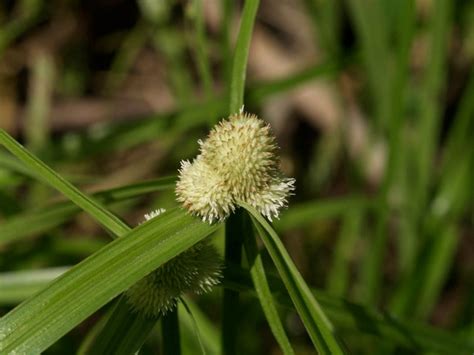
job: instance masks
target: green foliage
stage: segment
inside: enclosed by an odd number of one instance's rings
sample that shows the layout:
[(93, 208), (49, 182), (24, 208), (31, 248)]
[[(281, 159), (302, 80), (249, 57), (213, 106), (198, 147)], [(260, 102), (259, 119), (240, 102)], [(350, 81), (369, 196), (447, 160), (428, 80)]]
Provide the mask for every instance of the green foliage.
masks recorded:
[[(400, 0), (301, 1), (292, 11), (272, 12), (282, 4), (245, 0), (242, 7), (230, 0), (219, 3), (220, 22), (206, 1), (139, 1), (135, 22), (84, 45), (78, 33), (69, 29), (71, 15), (88, 11), (79, 1), (58, 6), (35, 0), (0, 5), (0, 92), (2, 96), (0, 132), (0, 205), (0, 353), (69, 353), (75, 348), (79, 354), (151, 354), (160, 346), (164, 354), (226, 354), (279, 352), (284, 354), (403, 353), (474, 354), (472, 243), (473, 218), (474, 120), (474, 79), (472, 43), (474, 5), (468, 2)], [(243, 202), (224, 222), (204, 223), (181, 209), (175, 195), (178, 162), (195, 154), (208, 129), (220, 119), (237, 112), (244, 106), (273, 124), (281, 144), (282, 169), (296, 179), (296, 189), (288, 207), (272, 225), (254, 208)], [(113, 121), (70, 130), (54, 123), (58, 123), (56, 101), (87, 102), (88, 97), (112, 99)], [(143, 95), (159, 113), (138, 113), (135, 121), (120, 123), (130, 82), (154, 65), (164, 92)], [(216, 282), (183, 264), (199, 264), (197, 249), (212, 245), (205, 258), (220, 260), (214, 248), (225, 256), (221, 289), (189, 297), (183, 290), (205, 288)], [(275, 37), (285, 43), (282, 69), (298, 63), (293, 72), (260, 81), (253, 78), (261, 69), (261, 62), (252, 63), (252, 40), (257, 50), (270, 50), (269, 67), (279, 73), (278, 50), (272, 52)], [(325, 87), (323, 104), (337, 107), (336, 120), (326, 127), (318, 118), (325, 112), (300, 104), (307, 92)], [(156, 296), (173, 289), (168, 312), (146, 312), (133, 305), (148, 287), (155, 288), (147, 302), (156, 311)], [(301, 35), (317, 45), (299, 62), (292, 41)], [(357, 152), (351, 139), (354, 118), (363, 123), (362, 152)], [(381, 168), (377, 178), (367, 178), (371, 152), (380, 152)], [(146, 211), (166, 206), (168, 212), (133, 228)], [(49, 25), (50, 19), (60, 19), (66, 41), (55, 39)], [(228, 160), (223, 159), (212, 170), (226, 164), (240, 171), (246, 159)], [(14, 100), (25, 120), (10, 115), (10, 100)], [(93, 110), (86, 110), (85, 120), (96, 121)], [(99, 70), (87, 67), (97, 54)], [(147, 86), (132, 87), (135, 99)], [(286, 16), (291, 27), (280, 29), (278, 25)], [(210, 179), (199, 186), (217, 188)], [(246, 183), (236, 173), (232, 182)], [(254, 138), (247, 140), (246, 149), (253, 146)], [(196, 274), (202, 278), (188, 282)]]

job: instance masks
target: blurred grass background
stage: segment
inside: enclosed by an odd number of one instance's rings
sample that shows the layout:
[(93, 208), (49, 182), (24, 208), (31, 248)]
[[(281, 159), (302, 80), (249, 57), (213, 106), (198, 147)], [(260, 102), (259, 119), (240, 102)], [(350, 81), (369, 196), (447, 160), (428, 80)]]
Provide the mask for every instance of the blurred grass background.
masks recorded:
[[(253, 36), (248, 66), (245, 108), (270, 122), (281, 146), (282, 167), (286, 174), (297, 178), (297, 189), (289, 208), (275, 224), (300, 271), (311, 286), (326, 290), (330, 295), (383, 311), (412, 323), (425, 322), (452, 331), (467, 339), (474, 339), (474, 67), (474, 3), (467, 1), (434, 0), (335, 0), (261, 1)], [(41, 1), (20, 0), (0, 3), (0, 125), (55, 169), (86, 191), (93, 192), (176, 174), (180, 160), (196, 155), (197, 142), (227, 111), (231, 57), (242, 4), (229, 0), (154, 1), (150, 0)], [(108, 242), (104, 232), (86, 216), (65, 205), (49, 205), (62, 200), (6, 152), (0, 150), (0, 272), (73, 265)], [(151, 208), (174, 206), (173, 190), (157, 192), (142, 189), (128, 194), (103, 193), (102, 198), (131, 224), (137, 224)], [(249, 311), (244, 314), (240, 348), (246, 353), (279, 353), (257, 302), (250, 295), (242, 300)], [(354, 353), (407, 351), (382, 338), (354, 333), (349, 326), (344, 336)], [(295, 312), (284, 309), (284, 320), (298, 353), (311, 353), (310, 343)], [(95, 321), (93, 317), (46, 352), (58, 355), (76, 347)], [(218, 298), (211, 294), (198, 301), (211, 319), (218, 319)], [(0, 316), (6, 312), (25, 295), (0, 295)]]

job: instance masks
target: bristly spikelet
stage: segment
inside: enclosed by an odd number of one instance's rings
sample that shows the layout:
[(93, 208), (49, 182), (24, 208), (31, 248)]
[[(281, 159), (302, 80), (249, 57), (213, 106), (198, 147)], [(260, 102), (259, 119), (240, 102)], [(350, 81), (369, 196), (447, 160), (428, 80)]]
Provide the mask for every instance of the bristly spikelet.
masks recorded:
[(184, 207), (194, 214), (201, 216), (203, 220), (211, 222), (229, 214), (234, 208), (233, 198), (226, 192), (225, 181), (220, 176), (213, 173), (213, 169), (200, 157), (197, 157), (192, 164), (188, 161), (182, 161), (181, 164), (180, 174), (181, 178), (177, 184), (176, 190), (179, 202), (182, 202)]
[(209, 292), (213, 286), (219, 284), (221, 276), (221, 267), (220, 258), (215, 248), (207, 242), (200, 242), (194, 246), (169, 261), (131, 287), (126, 293), (128, 303), (139, 313), (145, 316), (152, 317), (159, 317), (175, 307), (180, 296), (187, 292), (198, 294)]
[(269, 125), (255, 115), (239, 112), (222, 121), (212, 129), (205, 141), (199, 141), (200, 147), (200, 153), (192, 162), (186, 161), (181, 162), (180, 176), (176, 189), (177, 199), (192, 213), (211, 223), (217, 220), (222, 220), (235, 210), (238, 201), (249, 203), (270, 220), (274, 217), (278, 217), (280, 209), (286, 205), (288, 196), (294, 189), (294, 179), (283, 177), (279, 169), (278, 148), (274, 137), (271, 132)]
[[(216, 249), (206, 241), (202, 241), (170, 260), (135, 284), (129, 289), (125, 293), (127, 301), (136, 312), (147, 317), (156, 318), (167, 313), (175, 307), (179, 299), (183, 294), (188, 292), (198, 294), (209, 292), (213, 286), (219, 284), (222, 274), (222, 265), (220, 257)], [(145, 215), (146, 220), (152, 219), (162, 213), (165, 209), (159, 209)]]

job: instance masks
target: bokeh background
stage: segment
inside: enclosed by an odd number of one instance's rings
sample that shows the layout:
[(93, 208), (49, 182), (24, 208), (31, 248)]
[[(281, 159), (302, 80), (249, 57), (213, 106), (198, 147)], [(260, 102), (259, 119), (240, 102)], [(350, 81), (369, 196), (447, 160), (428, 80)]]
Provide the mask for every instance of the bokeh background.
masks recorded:
[[(280, 144), (283, 172), (296, 178), (297, 189), (288, 209), (275, 225), (307, 283), (333, 296), (391, 313), (395, 317), (445, 328), (471, 339), (474, 335), (474, 1), (429, 0), (334, 0), (261, 0), (248, 61), (245, 109), (270, 122)], [(0, 125), (61, 174), (89, 193), (177, 173), (180, 160), (193, 157), (199, 148), (197, 142), (218, 120), (226, 117), (232, 53), (239, 23), (241, 2), (228, 0), (137, 0), (52, 1), (20, 0), (0, 2)], [(16, 218), (44, 210), (61, 196), (36, 180), (23, 166), (0, 149), (0, 272), (73, 265), (108, 242), (106, 233), (84, 214), (66, 219), (58, 226), (45, 223), (29, 231), (27, 225), (10, 227)], [(241, 347), (245, 353), (279, 353), (256, 299), (246, 295)], [(151, 208), (175, 206), (172, 190), (112, 204), (114, 210), (135, 226)], [(311, 345), (295, 312), (284, 309), (284, 320), (300, 354), (311, 353)], [(100, 316), (100, 311), (46, 352), (62, 354), (79, 346), (81, 339)], [(384, 350), (384, 340), (348, 330), (345, 338), (356, 354)], [(219, 319), (218, 292), (198, 299), (211, 320)], [(0, 316), (17, 302), (0, 298)], [(153, 339), (145, 351), (153, 352)]]

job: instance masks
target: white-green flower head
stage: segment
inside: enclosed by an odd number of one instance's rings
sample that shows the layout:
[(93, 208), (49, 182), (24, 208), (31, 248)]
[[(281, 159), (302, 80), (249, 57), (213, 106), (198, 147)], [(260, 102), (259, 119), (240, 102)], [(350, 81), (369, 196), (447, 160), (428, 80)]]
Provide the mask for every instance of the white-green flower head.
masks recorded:
[[(185, 293), (189, 293), (202, 294), (210, 291), (214, 285), (219, 284), (222, 274), (222, 266), (221, 259), (215, 247), (205, 241), (198, 243), (192, 247), (167, 262), (132, 286), (125, 294), (128, 302), (136, 312), (148, 317), (156, 318), (173, 309), (176, 305), (180, 297)], [(165, 211), (161, 209), (145, 215), (147, 220), (155, 217)]]
[(294, 179), (284, 177), (279, 169), (278, 147), (269, 125), (255, 115), (241, 112), (222, 121), (213, 128), (205, 141), (199, 141), (200, 147), (200, 153), (192, 162), (186, 161), (181, 162), (180, 176), (176, 189), (178, 201), (192, 213), (211, 223), (217, 220), (223, 220), (234, 211), (239, 201), (246, 202), (254, 207), (267, 218), (278, 217), (280, 209), (287, 205), (287, 197), (294, 189)]

